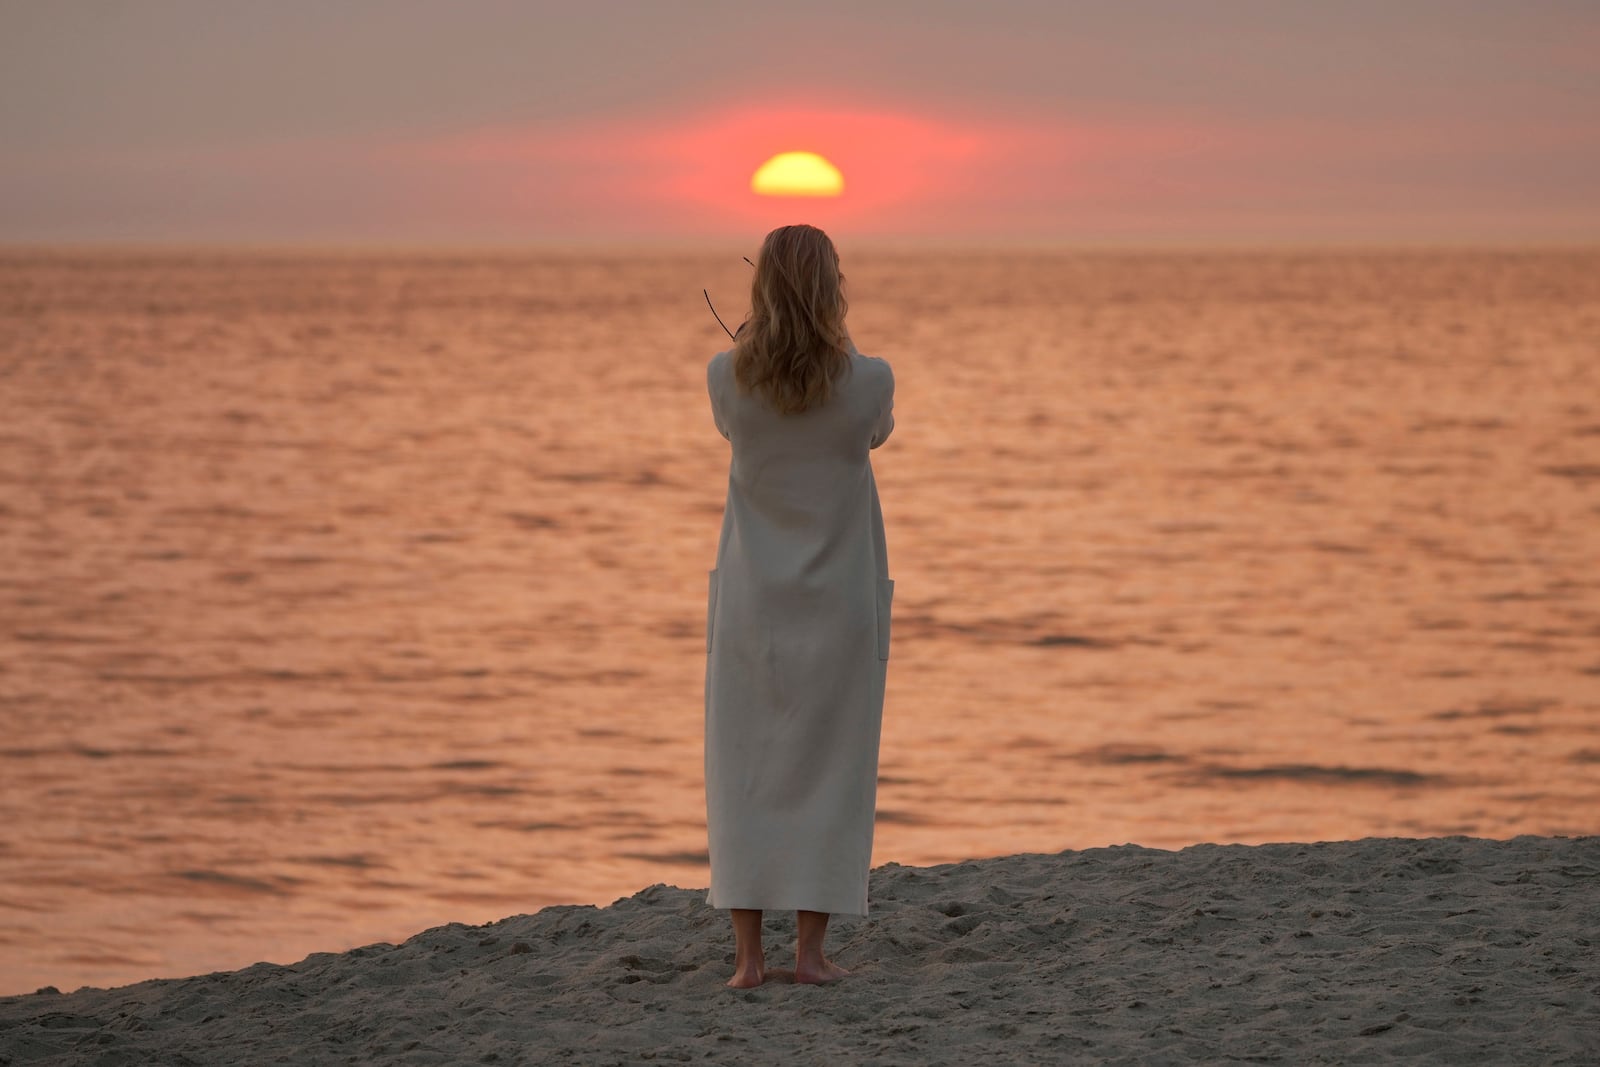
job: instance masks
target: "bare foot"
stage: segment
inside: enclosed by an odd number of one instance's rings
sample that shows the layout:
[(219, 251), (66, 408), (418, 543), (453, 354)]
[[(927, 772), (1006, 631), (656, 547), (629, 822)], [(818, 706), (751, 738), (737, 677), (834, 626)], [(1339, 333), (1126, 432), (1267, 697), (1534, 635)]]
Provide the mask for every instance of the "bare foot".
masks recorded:
[(733, 988), (749, 988), (757, 986), (763, 983), (765, 976), (764, 962), (759, 960), (746, 966), (737, 968), (733, 977), (725, 984)]
[(851, 972), (824, 958), (819, 963), (813, 962), (797, 963), (795, 970), (795, 983), (823, 984), (839, 980)]

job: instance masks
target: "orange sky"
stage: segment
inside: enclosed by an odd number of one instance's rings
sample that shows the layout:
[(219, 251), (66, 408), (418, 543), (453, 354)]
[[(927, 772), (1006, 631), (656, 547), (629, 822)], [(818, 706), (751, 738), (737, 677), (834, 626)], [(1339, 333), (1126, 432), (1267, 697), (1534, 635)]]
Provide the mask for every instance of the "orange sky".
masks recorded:
[[(803, 14), (719, 3), (554, 5), (475, 2), (427, 9), (383, 3), (235, 5), (174, 0), (137, 11), (112, 5), (40, 5), (1, 13), (0, 241), (602, 242), (746, 239), (782, 222), (809, 221), (848, 237), (979, 242), (1140, 241), (1600, 240), (1600, 12), (1577, 4), (1370, 3), (1094, 4), (820, 3)], [(846, 194), (834, 200), (764, 198), (749, 191), (750, 174), (770, 155), (794, 149), (822, 153), (843, 171)]]

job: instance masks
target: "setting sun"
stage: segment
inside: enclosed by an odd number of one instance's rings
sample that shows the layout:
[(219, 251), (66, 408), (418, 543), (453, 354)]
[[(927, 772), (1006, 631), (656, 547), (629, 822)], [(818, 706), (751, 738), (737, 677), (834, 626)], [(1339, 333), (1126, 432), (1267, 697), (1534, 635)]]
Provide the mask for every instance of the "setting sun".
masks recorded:
[(770, 196), (839, 196), (843, 190), (843, 178), (838, 168), (819, 154), (803, 151), (790, 151), (773, 156), (760, 166), (751, 178), (751, 189), (759, 194)]

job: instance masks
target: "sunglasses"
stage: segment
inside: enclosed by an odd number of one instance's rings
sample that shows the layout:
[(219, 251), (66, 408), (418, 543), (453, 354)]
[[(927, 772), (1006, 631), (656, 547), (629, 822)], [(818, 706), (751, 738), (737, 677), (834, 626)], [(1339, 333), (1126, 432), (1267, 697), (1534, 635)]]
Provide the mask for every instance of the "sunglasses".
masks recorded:
[[(703, 287), (703, 292), (707, 303), (713, 315), (731, 339), (736, 339), (734, 333), (728, 329), (720, 318), (711, 302), (708, 290)], [(744, 261), (753, 267), (756, 265), (746, 257), (742, 257)]]

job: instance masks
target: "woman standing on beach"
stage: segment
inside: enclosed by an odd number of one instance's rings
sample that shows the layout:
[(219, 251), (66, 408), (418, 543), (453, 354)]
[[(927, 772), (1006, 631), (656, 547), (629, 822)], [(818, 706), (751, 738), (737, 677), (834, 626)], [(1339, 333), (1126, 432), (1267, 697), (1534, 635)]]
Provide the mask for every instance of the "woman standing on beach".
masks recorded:
[(831, 982), (849, 973), (824, 957), (822, 946), (830, 913), (866, 916), (892, 595), (883, 519), (869, 455), (893, 429), (893, 374), (887, 361), (857, 353), (844, 324), (847, 309), (837, 251), (824, 231), (804, 224), (779, 227), (765, 237), (752, 286), (751, 310), (730, 350), (716, 354), (707, 366), (707, 383), (715, 426), (732, 445), (727, 497), (715, 567), (709, 574), (705, 703), (705, 771), (711, 884), (706, 903), (730, 910), (736, 941), (734, 988), (763, 982), (762, 913), (766, 908), (797, 911), (796, 983)]

